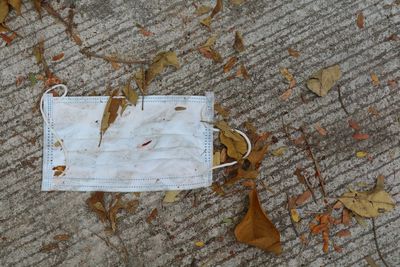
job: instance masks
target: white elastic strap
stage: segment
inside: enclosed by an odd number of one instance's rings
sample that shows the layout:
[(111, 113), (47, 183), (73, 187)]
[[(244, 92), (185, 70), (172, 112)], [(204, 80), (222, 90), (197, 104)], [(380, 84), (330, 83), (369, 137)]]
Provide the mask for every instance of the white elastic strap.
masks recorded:
[(68, 168), (68, 163), (67, 165), (68, 160), (67, 151), (63, 142), (54, 129), (50, 124), (46, 115), (43, 110), (43, 100), (45, 95), (51, 91), (59, 87), (61, 87), (64, 91), (64, 92), (61, 96), (61, 97), (65, 97), (67, 95), (68, 89), (66, 85), (62, 84), (57, 84), (45, 91), (41, 97), (40, 102), (40, 111), (43, 119), (46, 125), (54, 136), (55, 136), (55, 138), (61, 146), (62, 149), (64, 154), (66, 168), (64, 169), (60, 175), (61, 176), (65, 174)]
[[(243, 158), (247, 158), (251, 151), (252, 147), (251, 143), (249, 139), (246, 134), (239, 130), (235, 129), (232, 129), (241, 135), (245, 140), (247, 144), (247, 151), (243, 157)], [(233, 161), (233, 162), (226, 163), (214, 166), (211, 168), (212, 170), (225, 167), (232, 166), (238, 163), (237, 161)], [(214, 128), (213, 127), (213, 131), (219, 132), (221, 130)]]

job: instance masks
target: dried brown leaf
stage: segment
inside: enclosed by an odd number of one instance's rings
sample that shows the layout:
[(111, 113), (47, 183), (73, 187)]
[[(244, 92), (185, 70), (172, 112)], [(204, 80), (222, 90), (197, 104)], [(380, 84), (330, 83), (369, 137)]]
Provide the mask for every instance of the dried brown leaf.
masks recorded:
[(240, 160), (247, 151), (247, 144), (243, 137), (238, 133), (231, 129), (226, 122), (222, 121), (220, 121), (215, 123), (215, 127), (216, 127), (221, 130), (220, 131), (220, 135), (219, 135), (221, 143), (225, 145), (227, 149), (227, 153), (229, 157), (234, 158), (232, 159)]
[(240, 242), (257, 247), (266, 251), (275, 253), (278, 256), (281, 252), (280, 233), (269, 219), (264, 211), (261, 206), (256, 189), (253, 189), (249, 194), (250, 201), (249, 206), (247, 213), (240, 223), (235, 227), (235, 233), (236, 239)]
[(400, 40), (400, 37), (396, 34), (394, 33), (392, 34), (386, 38), (385, 37), (385, 41), (396, 41)]
[(175, 69), (179, 69), (180, 67), (179, 61), (177, 56), (175, 52), (173, 51), (170, 51), (166, 52), (161, 52), (157, 54), (152, 63), (147, 70), (145, 74), (145, 82), (147, 87), (152, 81), (153, 81), (156, 76), (160, 74), (163, 70), (169, 66), (173, 66)]
[(214, 110), (223, 117), (226, 118), (229, 116), (230, 112), (229, 110), (224, 107), (220, 104), (219, 103), (215, 103), (214, 106)]
[(100, 146), (102, 139), (102, 138), (107, 130), (110, 126), (116, 119), (118, 116), (118, 111), (123, 102), (122, 103), (122, 98), (115, 98), (114, 96), (117, 94), (118, 90), (114, 90), (108, 100), (105, 106), (104, 112), (102, 117), (100, 131), (100, 138), (98, 147), (99, 146)]
[(245, 49), (244, 43), (242, 35), (239, 31), (236, 31), (235, 35), (235, 39), (233, 47), (234, 48), (236, 52), (243, 52)]
[(43, 245), (40, 249), (40, 252), (49, 252), (51, 251), (59, 248), (59, 246), (57, 242), (53, 242), (48, 244)]
[(348, 122), (349, 125), (352, 129), (357, 131), (361, 129), (360, 125), (355, 120), (349, 119)]
[(370, 137), (369, 136), (368, 134), (360, 133), (354, 133), (352, 137), (356, 140), (360, 141), (361, 140), (366, 140)]
[(336, 233), (336, 236), (339, 237), (347, 237), (351, 236), (351, 232), (347, 229), (344, 229)]
[(241, 66), (239, 70), (237, 71), (236, 76), (237, 77), (244, 77), (242, 78), (246, 80), (250, 79), (250, 75), (249, 75), (247, 70), (245, 66), (243, 65), (245, 64), (241, 64)]
[(66, 167), (65, 165), (58, 165), (60, 166), (56, 166), (51, 169), (54, 171), (53, 177), (54, 176), (60, 176), (65, 171)]
[(9, 6), (7, 0), (0, 0), (0, 24), (3, 24), (4, 23), (7, 16), (9, 12)]
[(327, 130), (322, 127), (319, 122), (315, 124), (315, 128), (321, 136), (326, 136), (328, 132), (327, 131)]
[(105, 208), (104, 196), (104, 192), (93, 192), (90, 197), (86, 200), (86, 203), (91, 211), (95, 212), (101, 222), (105, 222), (109, 219), (108, 218), (107, 212)]

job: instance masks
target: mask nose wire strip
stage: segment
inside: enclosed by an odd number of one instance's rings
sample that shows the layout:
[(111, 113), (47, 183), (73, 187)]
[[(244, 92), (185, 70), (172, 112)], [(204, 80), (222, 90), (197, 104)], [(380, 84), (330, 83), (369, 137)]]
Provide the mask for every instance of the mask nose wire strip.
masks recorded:
[(59, 87), (61, 87), (64, 91), (64, 92), (61, 96), (61, 97), (65, 97), (68, 93), (68, 89), (66, 85), (62, 84), (58, 84), (53, 86), (44, 92), (40, 100), (40, 111), (44, 122), (51, 132), (55, 137), (55, 138), (60, 144), (64, 154), (65, 161), (65, 165), (66, 167), (59, 176), (61, 176), (65, 174), (68, 168), (68, 158), (66, 148), (63, 142), (54, 129), (50, 124), (46, 115), (43, 109), (43, 104), (44, 96), (51, 91)]
[[(241, 135), (245, 140), (247, 144), (247, 151), (243, 157), (243, 158), (247, 158), (251, 151), (252, 147), (251, 143), (249, 139), (246, 134), (239, 130), (235, 129), (233, 130), (235, 131)], [(211, 168), (212, 170), (229, 166), (233, 166), (233, 165), (237, 164), (237, 161), (233, 161), (233, 162), (226, 163), (214, 166)], [(219, 129), (217, 129), (213, 128), (213, 131), (218, 132), (219, 132)]]

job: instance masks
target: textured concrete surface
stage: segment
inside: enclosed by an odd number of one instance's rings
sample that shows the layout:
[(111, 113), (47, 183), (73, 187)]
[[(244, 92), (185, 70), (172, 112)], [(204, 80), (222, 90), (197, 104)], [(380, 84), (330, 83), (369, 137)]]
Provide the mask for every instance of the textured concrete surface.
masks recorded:
[[(211, 33), (199, 26), (192, 1), (108, 1), (77, 1), (75, 21), (84, 46), (100, 54), (116, 53), (133, 58), (151, 59), (158, 51), (172, 49), (180, 55), (182, 66), (178, 71), (168, 70), (150, 86), (150, 94), (202, 94), (209, 89), (215, 92), (217, 101), (231, 109), (231, 123), (238, 127), (249, 119), (260, 129), (272, 131), (279, 141), (273, 148), (286, 145), (289, 151), (281, 157), (268, 156), (263, 164), (260, 178), (272, 188), (273, 194), (258, 183), (262, 205), (281, 232), (284, 253), (278, 257), (236, 242), (233, 233), (234, 226), (246, 212), (247, 196), (243, 190), (220, 198), (209, 188), (191, 191), (179, 203), (162, 205), (163, 192), (141, 194), (139, 210), (133, 214), (120, 214), (118, 236), (107, 237), (101, 224), (84, 203), (90, 193), (60, 192), (41, 193), (42, 120), (38, 112), (32, 111), (43, 89), (41, 81), (32, 87), (28, 79), (17, 87), (15, 82), (17, 75), (40, 74), (41, 70), (32, 55), (32, 48), (41, 37), (45, 38), (45, 55), (52, 71), (68, 85), (71, 96), (89, 95), (94, 90), (103, 94), (108, 83), (112, 86), (123, 85), (137, 66), (124, 66), (115, 71), (110, 64), (100, 59), (87, 59), (65, 33), (65, 28), (44, 11), (41, 21), (28, 0), (23, 7), (23, 17), (10, 16), (7, 24), (21, 35), (9, 47), (1, 43), (0, 112), (0, 266), (124, 266), (126, 254), (130, 266), (368, 266), (363, 257), (370, 255), (382, 267), (375, 247), (371, 220), (365, 228), (352, 221), (350, 238), (331, 238), (344, 249), (340, 252), (322, 253), (321, 237), (314, 237), (304, 250), (291, 225), (286, 206), (286, 192), (292, 195), (304, 191), (293, 174), (297, 163), (312, 173), (312, 163), (303, 151), (290, 145), (282, 132), (282, 120), (295, 126), (304, 125), (312, 140), (314, 153), (320, 163), (329, 196), (335, 198), (360, 181), (372, 187), (378, 174), (386, 176), (386, 188), (399, 203), (400, 151), (400, 88), (390, 89), (386, 81), (400, 78), (400, 41), (384, 41), (392, 33), (400, 34), (400, 5), (393, 0), (317, 0), (281, 1), (277, 0), (247, 1), (240, 7), (233, 7), (226, 0), (223, 12), (213, 21), (212, 29), (220, 34), (216, 46), (225, 59), (234, 54), (232, 47), (235, 29), (243, 33), (247, 48), (239, 57), (249, 69), (251, 79), (246, 81), (239, 79), (227, 80), (220, 64), (214, 64), (191, 50), (202, 44)], [(390, 266), (399, 266), (400, 213), (397, 209), (376, 219), (377, 238), (384, 257)], [(319, 98), (305, 88), (304, 81), (314, 70), (338, 63), (343, 73), (340, 84), (344, 104), (350, 115), (341, 108), (336, 87), (324, 98)], [(279, 67), (288, 67), (298, 81), (293, 96), (285, 103), (278, 99), (288, 86), (279, 73)], [(367, 141), (356, 142), (347, 123), (349, 116), (358, 121), (370, 137)], [(41, 245), (51, 243), (55, 234), (71, 234), (71, 240), (59, 242), (59, 248), (48, 252), (40, 252)], [(155, 34), (146, 38), (138, 33), (135, 23), (140, 23)], [(70, 1), (52, 4), (66, 18)], [(365, 15), (365, 29), (358, 29), (355, 22), (359, 10)], [(355, 158), (355, 151), (367, 150), (373, 160)], [(145, 220), (153, 208), (157, 208), (159, 215), (150, 225)], [(318, 121), (329, 134), (322, 138), (313, 127)], [(302, 55), (297, 59), (288, 56), (287, 47), (299, 50)], [(321, 206), (308, 202), (301, 211), (317, 211)], [(381, 85), (374, 87), (371, 83), (370, 72), (377, 73)], [(299, 233), (308, 232), (307, 218), (298, 225)], [(66, 54), (61, 62), (52, 62), (51, 57), (61, 52)], [(381, 114), (373, 117), (368, 110), (371, 105)], [(196, 240), (207, 244), (202, 248), (194, 247)], [(225, 218), (233, 218), (233, 224), (220, 223)], [(343, 226), (332, 229), (332, 236)], [(221, 173), (216, 172), (215, 179), (221, 179)]]

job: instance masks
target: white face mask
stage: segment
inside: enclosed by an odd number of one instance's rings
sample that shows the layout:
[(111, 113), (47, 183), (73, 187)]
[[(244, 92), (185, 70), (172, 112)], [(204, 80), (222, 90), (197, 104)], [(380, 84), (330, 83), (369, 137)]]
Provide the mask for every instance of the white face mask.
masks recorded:
[[(67, 89), (64, 85), (57, 85), (65, 89), (65, 93), (59, 98), (46, 93), (58, 86), (49, 89), (43, 96), (41, 102), (41, 109), (44, 120), (44, 146), (42, 190), (85, 191), (110, 191), (129, 192), (167, 190), (182, 190), (210, 186), (212, 182), (213, 126), (212, 128), (214, 97), (213, 93), (206, 93), (206, 96), (145, 96), (143, 111), (140, 105), (127, 107), (122, 116), (119, 115), (106, 131), (99, 147), (100, 125), (108, 96), (90, 97), (66, 97)], [(55, 166), (67, 166), (61, 175), (55, 176)]]

